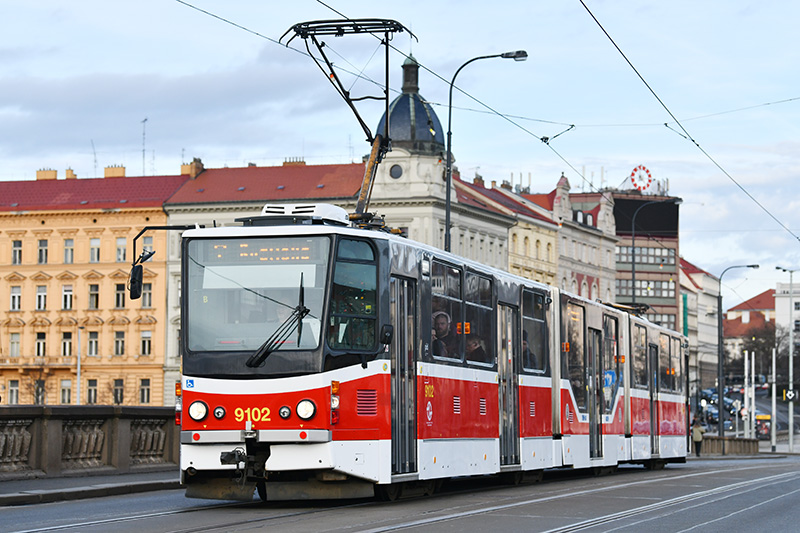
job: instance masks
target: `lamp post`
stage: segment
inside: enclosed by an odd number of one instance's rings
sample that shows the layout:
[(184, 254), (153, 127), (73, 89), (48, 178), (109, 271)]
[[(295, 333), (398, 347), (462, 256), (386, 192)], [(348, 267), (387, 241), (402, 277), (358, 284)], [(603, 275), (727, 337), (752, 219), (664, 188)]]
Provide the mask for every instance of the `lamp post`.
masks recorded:
[(461, 65), (456, 71), (450, 83), (449, 92), (448, 115), (448, 123), (446, 155), (446, 194), (445, 217), (445, 251), (451, 251), (451, 237), (450, 233), (451, 209), (452, 165), (451, 142), (451, 130), (453, 89), (456, 78), (461, 70), (469, 64), (477, 60), (493, 58), (501, 58), (512, 59), (515, 61), (525, 61), (528, 56), (527, 52), (523, 50), (518, 50), (505, 53), (474, 57)]
[(632, 217), (631, 230), (632, 240), (631, 253), (632, 293), (632, 303), (636, 305), (636, 253), (635, 238), (636, 234), (635, 223), (636, 217), (641, 209), (649, 205), (662, 203), (680, 205), (683, 201), (679, 198), (667, 198), (669, 199), (658, 200), (654, 200), (643, 203), (635, 210)]
[(724, 358), (723, 335), (722, 287), (722, 278), (727, 271), (737, 268), (751, 268), (755, 269), (759, 268), (759, 264), (752, 264), (748, 265), (738, 265), (730, 266), (723, 270), (719, 277), (718, 310), (718, 383), (717, 389), (718, 405), (718, 434), (721, 439), (722, 445), (722, 454), (725, 454), (724, 430), (724, 418), (723, 414), (724, 398)]
[(793, 453), (794, 414), (794, 400), (793, 377), (793, 335), (794, 327), (793, 312), (794, 308), (793, 301), (793, 274), (796, 270), (787, 269), (776, 265), (776, 269), (784, 272), (788, 272), (790, 276), (789, 291), (789, 381), (787, 398), (789, 398), (788, 407), (789, 431), (789, 453)]

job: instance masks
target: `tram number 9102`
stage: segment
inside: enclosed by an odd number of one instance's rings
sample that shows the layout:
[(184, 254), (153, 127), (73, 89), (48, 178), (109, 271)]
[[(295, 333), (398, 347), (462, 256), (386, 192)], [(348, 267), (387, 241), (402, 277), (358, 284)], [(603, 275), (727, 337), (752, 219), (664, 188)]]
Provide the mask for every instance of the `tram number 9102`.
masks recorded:
[(235, 421), (240, 422), (244, 421), (257, 422), (264, 421), (266, 422), (270, 421), (270, 409), (267, 407), (253, 407), (243, 408), (239, 407), (234, 410)]

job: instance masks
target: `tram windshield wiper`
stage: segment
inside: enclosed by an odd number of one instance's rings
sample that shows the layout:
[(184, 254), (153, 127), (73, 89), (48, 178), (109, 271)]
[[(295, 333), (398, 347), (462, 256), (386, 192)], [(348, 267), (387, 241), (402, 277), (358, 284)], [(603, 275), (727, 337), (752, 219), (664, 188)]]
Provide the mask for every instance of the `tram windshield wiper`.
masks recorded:
[(254, 353), (246, 362), (246, 366), (253, 368), (260, 366), (273, 351), (287, 340), (296, 328), (298, 335), (297, 345), (299, 346), (302, 330), (302, 321), (309, 313), (311, 310), (304, 305), (304, 292), (303, 273), (301, 272), (300, 280), (298, 305), (293, 309), (292, 313), (284, 322), (280, 324), (276, 330)]

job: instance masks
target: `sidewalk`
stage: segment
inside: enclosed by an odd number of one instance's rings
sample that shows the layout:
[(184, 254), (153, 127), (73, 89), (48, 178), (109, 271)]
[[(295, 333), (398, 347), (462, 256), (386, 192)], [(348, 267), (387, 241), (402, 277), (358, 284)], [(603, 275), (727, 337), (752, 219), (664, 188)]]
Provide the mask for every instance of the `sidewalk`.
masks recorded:
[(179, 474), (176, 466), (176, 470), (157, 472), (144, 472), (124, 474), (112, 474), (96, 476), (37, 478), (0, 481), (0, 506), (22, 505), (70, 500), (162, 490), (180, 489)]

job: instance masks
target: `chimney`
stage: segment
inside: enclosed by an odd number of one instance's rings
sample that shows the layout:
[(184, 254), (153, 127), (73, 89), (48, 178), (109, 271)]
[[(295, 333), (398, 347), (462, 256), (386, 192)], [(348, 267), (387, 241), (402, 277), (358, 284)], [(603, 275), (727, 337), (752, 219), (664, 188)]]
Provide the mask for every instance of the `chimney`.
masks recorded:
[(36, 176), (36, 181), (43, 180), (57, 180), (57, 170), (47, 169), (41, 169), (37, 171)]
[(110, 178), (125, 177), (125, 167), (120, 165), (121, 166), (113, 166), (105, 167), (104, 172), (104, 178)]
[(287, 158), (283, 163), (283, 166), (305, 166), (306, 164), (303, 157), (293, 157), (295, 158), (289, 157), (291, 158)]
[(484, 187), (485, 187), (484, 181), (482, 177), (476, 175), (473, 180), (473, 184), (477, 186)]
[(188, 175), (192, 179), (196, 178), (198, 175), (204, 171), (204, 166), (200, 158), (195, 157), (191, 163), (181, 165), (181, 175)]
[(77, 177), (73, 170), (74, 169), (69, 168), (67, 169), (66, 170), (66, 179), (76, 179)]
[(510, 182), (505, 180), (504, 180), (502, 184), (501, 183), (501, 188), (511, 191), (512, 190), (512, 186)]
[(497, 183), (496, 180), (492, 180), (491, 183), (492, 189), (494, 189), (497, 187)]

